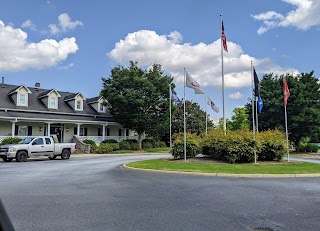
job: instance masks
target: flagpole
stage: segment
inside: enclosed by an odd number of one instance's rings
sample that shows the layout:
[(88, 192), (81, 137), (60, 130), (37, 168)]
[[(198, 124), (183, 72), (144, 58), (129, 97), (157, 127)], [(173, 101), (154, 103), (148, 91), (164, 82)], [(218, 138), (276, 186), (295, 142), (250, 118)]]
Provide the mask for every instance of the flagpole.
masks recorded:
[(169, 84), (169, 100), (170, 98), (169, 102), (169, 106), (170, 110), (169, 109), (170, 113), (170, 148), (172, 148), (172, 105), (171, 107), (172, 101), (171, 103), (172, 97), (171, 84)]
[(186, 71), (184, 67), (184, 161), (186, 161), (186, 99), (185, 95), (186, 79)]
[(205, 110), (206, 124), (205, 123), (206, 127), (206, 134), (208, 134), (208, 128), (207, 113), (207, 96), (205, 93)]
[(255, 107), (256, 113), (256, 132), (258, 133), (259, 132), (258, 125), (258, 102), (257, 97), (255, 97), (256, 103), (256, 109)]
[(284, 106), (285, 112), (285, 122), (286, 136), (287, 151), (287, 159), (289, 163), (289, 152), (288, 137), (288, 133), (287, 118), (287, 112), (286, 105)]
[(221, 37), (221, 58), (222, 66), (221, 64), (222, 70), (221, 68), (222, 74), (222, 92), (223, 108), (223, 127), (224, 133), (226, 136), (226, 125), (225, 108), (225, 100), (224, 83), (224, 77), (223, 60), (223, 46), (222, 29), (222, 14), (220, 14), (220, 21)]
[[(251, 60), (251, 70), (252, 86), (252, 116), (253, 136), (254, 142), (256, 139), (255, 131), (254, 110), (254, 85), (253, 70), (253, 65)], [(256, 165), (257, 162), (256, 149), (254, 149), (254, 159)]]

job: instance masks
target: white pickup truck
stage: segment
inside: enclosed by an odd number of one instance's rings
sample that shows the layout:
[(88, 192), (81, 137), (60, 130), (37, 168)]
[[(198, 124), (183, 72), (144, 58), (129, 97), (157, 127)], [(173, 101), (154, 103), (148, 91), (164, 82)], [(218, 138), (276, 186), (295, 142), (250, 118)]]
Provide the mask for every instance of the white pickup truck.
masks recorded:
[(18, 162), (25, 162), (28, 158), (33, 157), (46, 156), (50, 159), (54, 159), (58, 156), (61, 156), (61, 159), (65, 160), (70, 158), (70, 154), (74, 153), (76, 149), (76, 143), (54, 143), (53, 137), (43, 136), (38, 136), (40, 137), (26, 138), (24, 139), (17, 144), (10, 144), (4, 145), (0, 147), (0, 157), (6, 162), (11, 162), (14, 158)]

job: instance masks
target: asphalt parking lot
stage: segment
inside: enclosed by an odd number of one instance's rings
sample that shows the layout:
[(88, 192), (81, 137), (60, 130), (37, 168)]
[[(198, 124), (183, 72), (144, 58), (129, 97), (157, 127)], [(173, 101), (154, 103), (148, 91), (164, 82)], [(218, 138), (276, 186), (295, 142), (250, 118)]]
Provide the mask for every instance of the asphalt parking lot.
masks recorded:
[(261, 179), (249, 178), (231, 178), (145, 172), (126, 169), (120, 166), (126, 163), (142, 159), (169, 157), (169, 155), (119, 155), (90, 158), (86, 157), (72, 158), (66, 161), (58, 160), (51, 161), (46, 159), (31, 160), (25, 163), (8, 163), (0, 162), (0, 196), (4, 204), (16, 230), (26, 231), (77, 230), (184, 230), (310, 230), (320, 230), (320, 178), (265, 178)]

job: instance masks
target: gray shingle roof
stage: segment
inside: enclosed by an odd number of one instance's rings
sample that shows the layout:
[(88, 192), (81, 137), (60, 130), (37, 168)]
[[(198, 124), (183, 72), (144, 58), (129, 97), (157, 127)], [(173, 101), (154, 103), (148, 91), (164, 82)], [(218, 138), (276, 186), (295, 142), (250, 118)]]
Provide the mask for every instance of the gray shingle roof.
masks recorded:
[(98, 100), (102, 97), (100, 96), (96, 96), (98, 97), (88, 98), (87, 99), (87, 104), (89, 104), (93, 103), (98, 102)]
[[(44, 95), (51, 91), (47, 89), (33, 88), (28, 88), (32, 93), (28, 95), (28, 107), (21, 106), (17, 106), (10, 95), (7, 95), (21, 86), (5, 84), (0, 84), (0, 108), (15, 109), (19, 109), (22, 111), (1, 112), (0, 116), (25, 117), (32, 118), (45, 118), (58, 119), (62, 118), (74, 120), (78, 120), (103, 121), (115, 121), (109, 111), (106, 113), (99, 113), (92, 107), (88, 104), (87, 100), (84, 100), (83, 107), (83, 111), (76, 111), (63, 99), (70, 99), (80, 93), (76, 93), (64, 92), (58, 91), (62, 98), (58, 98), (58, 109), (50, 109), (43, 103), (39, 97)], [(55, 112), (50, 114), (40, 113), (42, 112)], [(31, 112), (29, 111), (38, 111), (37, 113)], [(62, 113), (72, 113), (67, 115)]]

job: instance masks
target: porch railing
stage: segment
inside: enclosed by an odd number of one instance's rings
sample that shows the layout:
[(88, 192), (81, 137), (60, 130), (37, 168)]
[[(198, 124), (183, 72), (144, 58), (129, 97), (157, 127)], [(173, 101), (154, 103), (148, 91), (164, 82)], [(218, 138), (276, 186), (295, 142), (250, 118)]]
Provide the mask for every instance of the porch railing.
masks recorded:
[[(9, 138), (13, 138), (13, 136), (0, 136), (0, 143), (5, 139)], [(14, 136), (14, 138), (22, 138), (20, 139), (28, 138), (28, 137), (32, 138), (34, 136)]]
[[(137, 141), (138, 137), (139, 136), (105, 136), (105, 139), (104, 140), (108, 140), (113, 139), (119, 142), (120, 142), (127, 139), (136, 139)], [(103, 140), (103, 137), (101, 136), (79, 136), (79, 139), (82, 141), (87, 139), (88, 140), (92, 140), (96, 142), (98, 144), (100, 144)]]
[(85, 153), (90, 153), (90, 148), (91, 148), (90, 144), (86, 144), (83, 142), (82, 141), (79, 136), (74, 135), (73, 138), (73, 143), (76, 143), (77, 147), (77, 149), (83, 151)]

